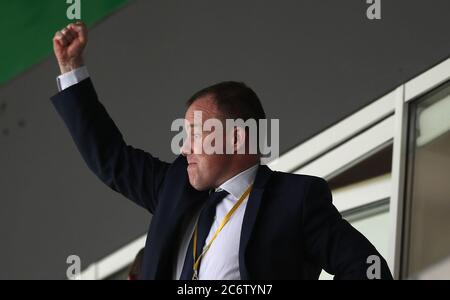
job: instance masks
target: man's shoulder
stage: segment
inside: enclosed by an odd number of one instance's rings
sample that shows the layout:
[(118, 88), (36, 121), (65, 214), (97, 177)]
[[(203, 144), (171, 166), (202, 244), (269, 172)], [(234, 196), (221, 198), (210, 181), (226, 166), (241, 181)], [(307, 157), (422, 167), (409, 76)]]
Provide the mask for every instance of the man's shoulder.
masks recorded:
[(273, 173), (273, 177), (280, 182), (308, 184), (314, 183), (312, 184), (327, 184), (327, 181), (323, 178), (317, 176), (304, 174), (294, 173), (290, 173), (278, 171), (272, 171)]
[(284, 193), (288, 195), (295, 195), (304, 194), (313, 187), (317, 187), (320, 189), (328, 189), (328, 185), (327, 181), (323, 178), (317, 176), (304, 174), (289, 173), (285, 172), (277, 171), (272, 171), (271, 179), (270, 182), (266, 188), (273, 189), (278, 191), (278, 193)]

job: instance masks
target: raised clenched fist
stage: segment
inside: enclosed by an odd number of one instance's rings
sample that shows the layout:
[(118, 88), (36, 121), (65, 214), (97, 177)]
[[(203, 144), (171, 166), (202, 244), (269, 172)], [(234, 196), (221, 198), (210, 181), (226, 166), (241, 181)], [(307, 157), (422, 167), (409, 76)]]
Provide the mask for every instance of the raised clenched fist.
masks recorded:
[(54, 52), (58, 62), (62, 74), (83, 66), (83, 51), (87, 43), (87, 29), (84, 23), (80, 22), (70, 24), (66, 27), (61, 30), (56, 32), (53, 41)]

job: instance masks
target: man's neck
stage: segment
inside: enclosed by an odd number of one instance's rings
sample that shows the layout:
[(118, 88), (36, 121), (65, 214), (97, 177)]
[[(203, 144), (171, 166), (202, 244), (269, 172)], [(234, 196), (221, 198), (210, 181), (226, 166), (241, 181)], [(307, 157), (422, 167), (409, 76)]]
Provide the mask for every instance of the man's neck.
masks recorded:
[(232, 170), (228, 172), (227, 176), (223, 177), (219, 184), (215, 184), (217, 185), (215, 188), (219, 187), (221, 185), (230, 179), (234, 177), (248, 169), (260, 163), (259, 159), (255, 160), (251, 160), (247, 161), (244, 163), (240, 163), (235, 167), (231, 169)]

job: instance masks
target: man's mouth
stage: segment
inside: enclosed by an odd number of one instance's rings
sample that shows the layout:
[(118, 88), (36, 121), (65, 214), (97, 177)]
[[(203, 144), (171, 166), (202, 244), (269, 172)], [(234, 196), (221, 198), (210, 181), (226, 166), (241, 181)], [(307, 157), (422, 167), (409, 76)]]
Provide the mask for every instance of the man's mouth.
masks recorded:
[(192, 161), (188, 161), (190, 160), (187, 161), (188, 165), (196, 164), (196, 162)]

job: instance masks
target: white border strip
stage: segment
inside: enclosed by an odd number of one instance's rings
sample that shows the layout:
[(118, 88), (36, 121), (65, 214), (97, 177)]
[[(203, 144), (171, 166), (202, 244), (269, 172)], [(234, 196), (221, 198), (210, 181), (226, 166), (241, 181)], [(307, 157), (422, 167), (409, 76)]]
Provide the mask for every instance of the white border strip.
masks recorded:
[(93, 263), (95, 264), (92, 264), (86, 269), (81, 273), (79, 278), (75, 278), (75, 279), (88, 280), (94, 280), (98, 279), (97, 272), (97, 263)]
[(381, 146), (389, 142), (393, 138), (394, 118), (395, 117), (391, 116), (364, 132), (338, 147), (332, 150), (313, 162), (295, 172), (297, 174), (304, 174), (316, 176), (328, 179), (342, 171), (370, 154)]
[(357, 112), (317, 135), (311, 138), (268, 164), (269, 167), (273, 170), (285, 172), (291, 172), (299, 168), (343, 142), (347, 140), (356, 134), (368, 128), (394, 112), (395, 95), (395, 91), (391, 92)]
[(390, 173), (372, 178), (346, 186), (332, 191), (333, 203), (340, 213), (381, 200), (390, 198), (391, 194), (391, 174)]
[(419, 96), (431, 90), (450, 79), (450, 58), (422, 74), (411, 80), (405, 84), (405, 100), (406, 102), (410, 101)]
[(390, 212), (391, 234), (389, 245), (389, 256), (387, 257), (387, 261), (395, 279), (399, 279), (400, 269), (402, 231), (404, 204), (405, 168), (406, 163), (407, 135), (407, 127), (408, 119), (407, 104), (404, 100), (404, 88), (403, 86), (398, 89), (398, 95), (395, 110), (395, 123), (393, 149), (392, 168), (392, 186), (390, 206), (389, 210)]
[(118, 271), (126, 267), (132, 263), (136, 255), (145, 245), (146, 235), (143, 236), (124, 246), (96, 263), (89, 266), (86, 270), (81, 273), (81, 279), (85, 280), (92, 279), (104, 279)]

